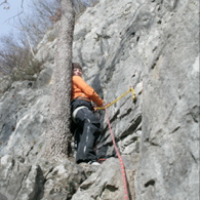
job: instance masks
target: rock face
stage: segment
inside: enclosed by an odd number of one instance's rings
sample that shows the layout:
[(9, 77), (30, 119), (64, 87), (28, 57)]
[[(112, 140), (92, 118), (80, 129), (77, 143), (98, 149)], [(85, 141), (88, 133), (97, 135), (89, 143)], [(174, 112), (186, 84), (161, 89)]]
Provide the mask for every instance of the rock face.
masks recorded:
[(1, 200), (10, 200), (19, 199), (23, 200), (28, 199), (41, 199), (43, 190), (43, 184), (44, 180), (42, 172), (39, 166), (37, 166), (25, 164), (13, 159), (12, 157), (7, 155), (1, 158), (0, 178), (0, 194)]
[[(125, 165), (128, 182), (129, 195), (131, 200), (198, 200), (199, 194), (199, 85), (199, 23), (198, 16), (199, 2), (186, 0), (168, 0), (137, 1), (101, 0), (98, 4), (86, 10), (79, 18), (76, 23), (74, 37), (74, 61), (82, 63), (85, 79), (107, 103), (112, 101), (127, 91), (131, 85), (135, 90), (137, 98), (133, 101), (130, 92), (107, 110), (112, 128)], [(56, 31), (56, 28), (46, 34), (42, 42), (38, 45), (35, 59), (44, 64), (36, 82), (26, 81), (13, 83), (12, 87), (1, 97), (0, 106), (0, 154), (1, 158), (0, 173), (0, 200), (9, 199), (23, 200), (27, 199), (32, 200), (71, 199), (102, 200), (123, 199), (123, 183), (121, 178), (119, 160), (115, 158), (110, 158), (100, 166), (79, 166), (69, 160), (58, 160), (52, 163), (38, 158), (40, 152), (44, 143), (45, 123), (48, 112), (49, 99), (51, 88), (51, 77), (52, 71), (55, 66), (54, 59), (56, 44)], [(109, 156), (113, 155), (114, 149), (112, 144), (104, 110), (97, 113), (101, 118), (103, 130), (99, 142), (97, 151)], [(16, 180), (20, 184), (10, 184)]]
[[(143, 200), (148, 199), (198, 199), (199, 187), (198, 173), (199, 163), (199, 72), (199, 68), (197, 63), (199, 60), (198, 33), (198, 11), (195, 9), (196, 5), (189, 1), (175, 1), (171, 5), (165, 0), (161, 9), (162, 17), (159, 19), (164, 23), (163, 30), (160, 34), (160, 39), (158, 45), (154, 46), (154, 54), (148, 65), (145, 66), (143, 78), (143, 95), (142, 114), (143, 118), (141, 143), (140, 150), (140, 161), (137, 176), (137, 199)], [(151, 43), (149, 39), (142, 39), (147, 44)], [(155, 31), (151, 29), (149, 34), (154, 35)], [(168, 14), (167, 18), (163, 17)]]

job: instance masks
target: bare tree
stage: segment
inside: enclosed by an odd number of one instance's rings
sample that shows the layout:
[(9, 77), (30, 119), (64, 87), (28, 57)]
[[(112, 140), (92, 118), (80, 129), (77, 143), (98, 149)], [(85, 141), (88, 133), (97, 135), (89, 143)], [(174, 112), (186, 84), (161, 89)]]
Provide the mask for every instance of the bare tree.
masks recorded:
[(50, 27), (52, 27), (53, 23), (51, 20), (51, 17), (54, 16), (57, 10), (60, 5), (58, 1), (60, 0), (35, 0), (30, 3), (29, 7), (31, 12), (27, 14), (19, 15), (18, 20), (18, 22), (15, 27), (19, 32), (20, 30), (20, 36), (26, 38), (28, 37), (32, 46), (36, 46), (42, 39), (45, 34)]
[[(34, 53), (33, 48), (39, 43), (48, 29), (52, 24), (50, 18), (56, 11), (58, 6), (60, 6), (58, 0), (35, 0), (29, 5), (31, 8), (31, 12), (27, 15), (23, 14), (19, 14), (12, 17), (12, 20), (16, 20), (15, 26), (16, 30), (14, 36), (12, 33), (8, 33), (5, 35), (0, 37), (0, 70), (2, 74), (6, 74), (12, 76), (12, 80), (21, 80), (26, 79), (26, 72), (34, 73), (36, 69), (31, 69), (31, 67), (35, 67), (35, 65), (33, 66), (30, 61), (34, 57)], [(13, 77), (13, 69), (18, 71), (17, 77)], [(0, 4), (6, 6), (7, 5), (7, 1)], [(39, 68), (37, 66), (37, 73), (39, 72)], [(21, 70), (21, 75), (19, 74)], [(20, 2), (23, 4), (23, 1)]]
[(15, 67), (22, 67), (26, 65), (27, 65), (29, 56), (29, 48), (26, 43), (20, 45), (18, 40), (12, 35), (14, 34), (8, 34), (10, 35), (0, 37), (0, 57), (1, 63), (0, 70), (2, 70), (6, 73), (4, 74), (10, 74)]
[(61, 11), (61, 18), (58, 38), (57, 45), (57, 54), (55, 59), (56, 63), (56, 67), (53, 74), (53, 88), (51, 96), (49, 113), (47, 121), (47, 127), (45, 137), (45, 141), (44, 152), (42, 152), (43, 156), (49, 159), (68, 157), (69, 155), (69, 151), (71, 135), (69, 127), (70, 108), (71, 90), (71, 78), (72, 70), (71, 72), (72, 60), (72, 52), (73, 36), (75, 21), (75, 17), (74, 0), (61, 0), (60, 13)]
[(61, 15), (60, 28), (57, 45), (56, 68), (54, 69), (53, 80), (53, 89), (51, 97), (50, 104), (49, 116), (47, 122), (47, 129), (45, 143), (45, 150), (44, 154), (46, 158), (50, 158), (64, 156), (66, 157), (68, 155), (68, 151), (70, 139), (69, 121), (70, 111), (71, 82), (71, 76), (72, 54), (72, 49), (73, 35), (75, 20), (75, 15), (72, 0), (61, 0)]
[(8, 4), (7, 0), (5, 0), (1, 2), (0, 5), (0, 6), (4, 5), (5, 7), (5, 4), (8, 8), (9, 6), (9, 2)]

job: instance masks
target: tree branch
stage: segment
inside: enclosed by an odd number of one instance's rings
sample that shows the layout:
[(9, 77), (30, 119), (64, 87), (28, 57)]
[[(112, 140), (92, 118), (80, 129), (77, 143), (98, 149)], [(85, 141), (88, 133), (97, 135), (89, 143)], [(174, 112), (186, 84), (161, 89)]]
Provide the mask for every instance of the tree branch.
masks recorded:
[(3, 1), (1, 4), (0, 2), (0, 6), (4, 4), (8, 4), (7, 0)]

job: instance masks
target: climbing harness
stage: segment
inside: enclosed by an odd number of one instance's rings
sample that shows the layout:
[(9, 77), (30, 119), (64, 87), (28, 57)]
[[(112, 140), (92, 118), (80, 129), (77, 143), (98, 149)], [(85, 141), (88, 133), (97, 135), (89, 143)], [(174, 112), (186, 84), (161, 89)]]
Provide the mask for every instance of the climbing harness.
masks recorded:
[(108, 106), (102, 107), (96, 107), (96, 110), (106, 109), (105, 110), (107, 121), (107, 122), (109, 129), (113, 144), (118, 158), (120, 162), (120, 164), (122, 176), (124, 188), (124, 198), (125, 200), (129, 200), (129, 195), (128, 191), (127, 180), (126, 176), (125, 169), (124, 165), (123, 160), (119, 151), (116, 143), (115, 140), (114, 134), (112, 130), (111, 125), (108, 114), (107, 109), (109, 107), (118, 101), (130, 92), (132, 92), (132, 98), (134, 101), (135, 97), (135, 92), (133, 88), (131, 86), (130, 89), (119, 97), (107, 105)]
[(81, 106), (77, 108), (73, 111), (72, 116), (73, 121), (76, 123), (75, 118), (79, 110), (86, 108), (89, 109), (85, 106)]

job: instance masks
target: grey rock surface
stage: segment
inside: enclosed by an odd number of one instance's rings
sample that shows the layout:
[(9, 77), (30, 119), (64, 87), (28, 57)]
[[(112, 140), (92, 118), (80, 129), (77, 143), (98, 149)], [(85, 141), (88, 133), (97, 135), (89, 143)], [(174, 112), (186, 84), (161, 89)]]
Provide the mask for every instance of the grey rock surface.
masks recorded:
[(145, 66), (144, 72), (143, 85), (144, 89), (143, 94), (142, 114), (143, 118), (142, 129), (142, 134), (140, 146), (140, 160), (137, 177), (137, 199), (141, 200), (150, 199), (169, 200), (188, 199), (199, 200), (199, 184), (198, 173), (199, 163), (199, 71), (196, 67), (199, 59), (198, 34), (198, 10), (195, 4), (190, 1), (174, 1), (174, 6), (170, 8), (168, 4), (164, 1), (161, 9), (168, 14), (168, 18), (167, 22), (163, 27), (163, 32), (160, 36), (159, 45), (155, 52), (152, 62)]
[[(78, 190), (73, 196), (72, 200), (78, 200), (85, 199), (92, 200), (96, 199), (100, 200), (113, 199), (119, 200), (124, 198), (123, 181), (122, 174), (118, 172), (121, 172), (119, 160), (115, 158), (111, 158), (107, 160), (100, 166), (98, 166), (98, 170), (94, 173), (86, 180), (81, 184)], [(133, 156), (129, 156), (123, 157), (124, 163), (125, 163), (126, 173), (127, 177), (129, 177), (129, 183), (130, 199), (133, 199), (135, 191), (134, 186), (134, 182), (135, 172), (137, 168), (138, 157), (139, 156), (135, 155)]]
[(34, 200), (41, 199), (43, 188), (44, 177), (43, 177), (41, 168), (38, 166), (30, 165), (22, 163), (17, 160), (13, 159), (12, 156), (7, 155), (1, 158), (0, 173), (0, 194), (1, 200), (16, 200), (14, 199), (21, 200)]
[(71, 199), (73, 194), (76, 192), (79, 186), (86, 178), (85, 172), (84, 172), (82, 168), (67, 160), (59, 164), (57, 163), (52, 164), (51, 162), (45, 165), (50, 165), (51, 163), (51, 168), (48, 172), (47, 170), (45, 177), (44, 192), (42, 200), (52, 200), (57, 199), (55, 200)]
[[(86, 10), (76, 22), (74, 36), (74, 62), (80, 62), (83, 67), (85, 79), (106, 102), (111, 102), (127, 91), (132, 85), (135, 90), (136, 98), (133, 102), (130, 92), (107, 110), (118, 146), (124, 160), (129, 187), (130, 200), (199, 200), (199, 78), (199, 1), (181, 0), (155, 0), (149, 1), (139, 0), (101, 0), (98, 4)], [(57, 27), (47, 33), (37, 48), (35, 59), (42, 63), (42, 70), (36, 81), (15, 82), (10, 89), (1, 96), (0, 107), (0, 155), (4, 161), (0, 166), (0, 198), (12, 200), (16, 196), (16, 200), (30, 199), (36, 196), (38, 200), (55, 199), (117, 200), (123, 198), (123, 188), (119, 163), (116, 158), (110, 158), (99, 167), (89, 166), (78, 166), (74, 163), (65, 160), (52, 163), (43, 160), (38, 164), (38, 155), (41, 151), (44, 144), (45, 124), (48, 112), (49, 97), (51, 93), (52, 73), (55, 66), (54, 60), (56, 45)], [(114, 151), (104, 111), (97, 112), (102, 122), (102, 134), (98, 142), (97, 151), (109, 156), (113, 155)], [(23, 178), (23, 173), (27, 177), (32, 174), (34, 180), (28, 187), (26, 183), (29, 178)], [(19, 185), (13, 184), (8, 186), (8, 181), (19, 179)], [(12, 171), (10, 176), (4, 176), (8, 170)], [(33, 190), (42, 183), (41, 190)], [(39, 182), (36, 174), (40, 174)], [(7, 155), (12, 154), (14, 158)]]
[(0, 105), (1, 121), (0, 119), (1, 131), (0, 137), (1, 143), (1, 154), (9, 153), (15, 155), (31, 157), (32, 154), (34, 158), (42, 147), (43, 136), (45, 129), (45, 122), (48, 111), (49, 93), (47, 88), (37, 87), (37, 82), (24, 81), (22, 82), (14, 82), (9, 92), (4, 95)]

